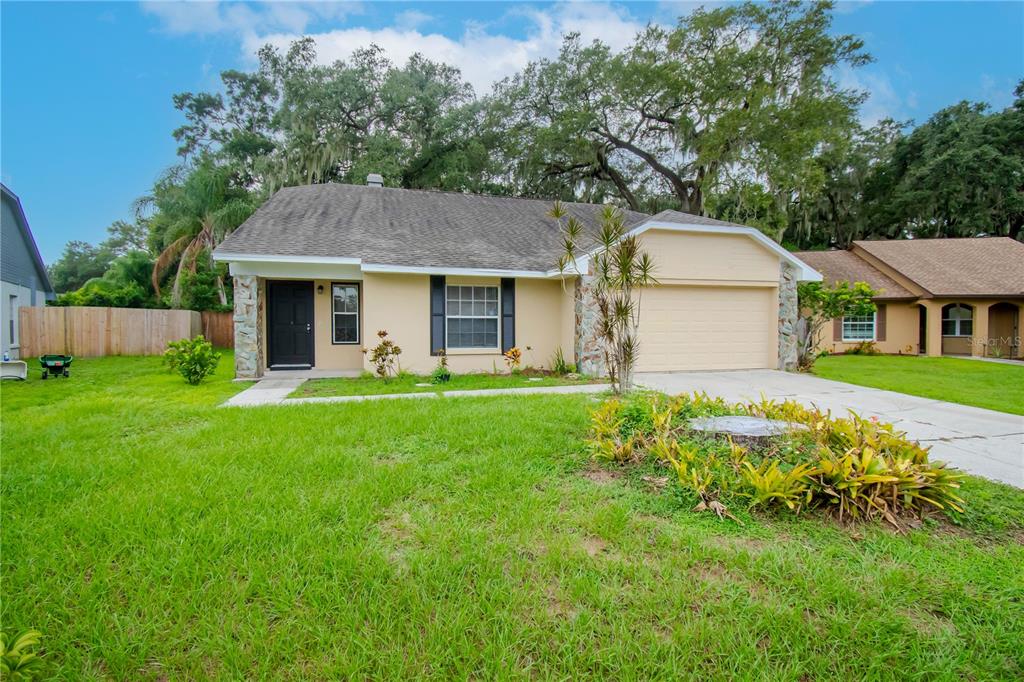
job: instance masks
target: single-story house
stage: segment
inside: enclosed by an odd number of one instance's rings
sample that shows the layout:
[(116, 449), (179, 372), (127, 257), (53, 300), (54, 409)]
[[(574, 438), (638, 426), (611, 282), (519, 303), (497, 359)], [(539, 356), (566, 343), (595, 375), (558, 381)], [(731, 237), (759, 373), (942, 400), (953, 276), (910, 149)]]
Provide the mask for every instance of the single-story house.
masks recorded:
[(896, 354), (959, 355), (1022, 357), (1020, 322), (1024, 305), (1024, 243), (1005, 237), (855, 241), (849, 249), (794, 254), (824, 275), (826, 283), (864, 281), (880, 293), (875, 299), (878, 311), (872, 316), (838, 319), (820, 341), (822, 347), (839, 353), (860, 342), (872, 341), (881, 352)]
[[(590, 306), (585, 305), (592, 276), (563, 276), (556, 267), (563, 250), (559, 228), (548, 215), (552, 201), (382, 187), (372, 174), (365, 185), (324, 184), (281, 189), (216, 248), (214, 258), (229, 263), (234, 285), (236, 374), (249, 379), (277, 369), (365, 370), (371, 367), (362, 349), (374, 347), (380, 329), (402, 348), (402, 369), (427, 374), (436, 366), (442, 347), (454, 372), (504, 370), (502, 352), (514, 346), (523, 350), (523, 364), (548, 368), (557, 350), (586, 373), (600, 374), (603, 369)], [(639, 371), (792, 367), (795, 362), (796, 281), (821, 279), (819, 274), (756, 229), (672, 211), (651, 215), (626, 211), (625, 224), (655, 261), (657, 284), (641, 295)], [(564, 207), (594, 234), (602, 205), (571, 203)], [(585, 255), (576, 263), (580, 272), (588, 272)]]
[(31, 231), (20, 200), (7, 186), (0, 184), (2, 196), (2, 206), (0, 216), (0, 348), (13, 359), (20, 358), (19, 309), (24, 306), (42, 306), (56, 296), (48, 276), (47, 271)]

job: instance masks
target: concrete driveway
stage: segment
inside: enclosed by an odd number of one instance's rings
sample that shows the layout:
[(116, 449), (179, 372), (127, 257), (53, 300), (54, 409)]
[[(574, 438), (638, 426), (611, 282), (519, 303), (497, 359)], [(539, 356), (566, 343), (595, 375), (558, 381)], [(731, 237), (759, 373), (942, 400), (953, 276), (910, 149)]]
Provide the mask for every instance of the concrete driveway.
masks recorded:
[(762, 396), (778, 400), (790, 398), (842, 416), (851, 410), (862, 416), (874, 416), (889, 422), (923, 444), (931, 446), (932, 457), (974, 474), (1024, 488), (1024, 417), (963, 405), (827, 380), (808, 375), (768, 370), (744, 370), (715, 372), (641, 373), (635, 378), (638, 384), (670, 394), (700, 391), (732, 401), (757, 400)]

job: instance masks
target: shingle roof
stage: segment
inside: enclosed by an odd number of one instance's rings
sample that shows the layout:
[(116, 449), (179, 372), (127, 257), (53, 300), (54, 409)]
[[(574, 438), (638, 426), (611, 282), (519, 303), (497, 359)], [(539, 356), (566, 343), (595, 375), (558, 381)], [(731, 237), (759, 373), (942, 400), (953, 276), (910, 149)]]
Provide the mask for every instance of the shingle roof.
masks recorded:
[(865, 282), (874, 289), (881, 292), (879, 298), (892, 299), (912, 299), (917, 297), (893, 279), (850, 251), (842, 250), (820, 251), (796, 252), (794, 255), (821, 273), (826, 284), (833, 286), (838, 282)]
[[(246, 255), (359, 258), (365, 263), (409, 266), (548, 271), (554, 269), (562, 252), (561, 237), (555, 222), (547, 216), (554, 201), (338, 184), (322, 184), (281, 189), (218, 247), (217, 256), (228, 261), (231, 254)], [(602, 205), (565, 202), (565, 208), (590, 230), (595, 230)], [(648, 218), (646, 214), (625, 210), (626, 225), (636, 224)]]
[(697, 215), (685, 213), (673, 210), (665, 210), (651, 217), (651, 221), (658, 221), (679, 223), (695, 225), (700, 225), (730, 227), (748, 227), (741, 224), (728, 222)]
[(1024, 243), (1005, 237), (985, 237), (981, 238), (872, 241), (856, 241), (855, 245), (913, 281), (935, 296), (1024, 296)]

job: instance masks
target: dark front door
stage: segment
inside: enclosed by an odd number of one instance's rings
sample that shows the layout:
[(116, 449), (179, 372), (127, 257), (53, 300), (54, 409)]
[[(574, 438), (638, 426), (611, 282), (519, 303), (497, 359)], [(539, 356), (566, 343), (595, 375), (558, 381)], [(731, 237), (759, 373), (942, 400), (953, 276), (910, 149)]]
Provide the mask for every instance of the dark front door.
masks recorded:
[(302, 282), (270, 281), (266, 284), (268, 288), (268, 332), (269, 339), (268, 356), (271, 369), (285, 369), (307, 367), (313, 366), (313, 302), (313, 283), (309, 281)]

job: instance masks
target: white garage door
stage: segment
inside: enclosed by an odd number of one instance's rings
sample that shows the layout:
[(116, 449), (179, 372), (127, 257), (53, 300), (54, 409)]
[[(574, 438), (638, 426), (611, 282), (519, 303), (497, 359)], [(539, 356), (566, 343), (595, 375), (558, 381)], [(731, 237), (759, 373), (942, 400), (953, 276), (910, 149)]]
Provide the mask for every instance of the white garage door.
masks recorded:
[(667, 286), (658, 286), (644, 291), (641, 298), (640, 347), (637, 371), (717, 370), (729, 369), (775, 368), (777, 351), (777, 306), (775, 288)]

